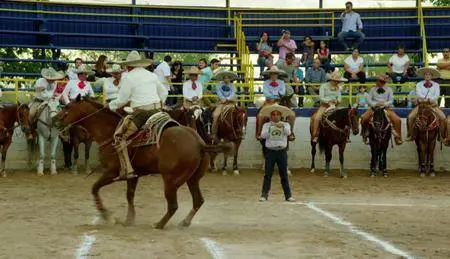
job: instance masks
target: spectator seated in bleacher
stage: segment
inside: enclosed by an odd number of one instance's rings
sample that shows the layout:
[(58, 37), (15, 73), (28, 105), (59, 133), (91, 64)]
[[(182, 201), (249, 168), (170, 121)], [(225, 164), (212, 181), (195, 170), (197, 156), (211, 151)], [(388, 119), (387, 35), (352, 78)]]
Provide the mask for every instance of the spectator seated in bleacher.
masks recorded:
[[(440, 91), (440, 95), (450, 96), (450, 48), (444, 48), (443, 51), (443, 58), (438, 60), (437, 65), (437, 67), (441, 75), (439, 80), (438, 78), (437, 82), (441, 85)], [(445, 102), (445, 107), (448, 108), (450, 107), (450, 100), (446, 99)], [(447, 85), (449, 85), (449, 86), (442, 86), (442, 84)]]
[(326, 73), (330, 72), (331, 68), (331, 54), (329, 49), (325, 41), (321, 39), (319, 48), (317, 50), (318, 57), (321, 62), (322, 67), (323, 67)]
[(270, 39), (267, 32), (263, 32), (260, 37), (260, 41), (256, 44), (256, 48), (258, 52), (258, 60), (257, 62), (260, 68), (260, 77), (262, 77), (262, 73), (264, 70), (266, 66), (268, 58), (269, 59), (273, 59), (272, 52), (272, 48), (271, 44)]
[(302, 45), (303, 49), (302, 54), (303, 52), (302, 59), (302, 63), (306, 65), (304, 66), (307, 68), (311, 67), (312, 64), (314, 59), (315, 48), (315, 44), (311, 36), (305, 36)]
[(369, 93), (366, 92), (366, 88), (364, 85), (360, 85), (359, 87), (359, 91), (357, 95), (356, 96), (356, 106), (359, 108), (368, 108), (368, 103)]
[[(213, 78), (214, 72), (218, 67), (220, 63), (221, 62), (217, 59), (215, 58), (210, 61), (210, 66), (207, 66), (207, 62), (206, 59), (200, 59), (199, 63), (199, 67), (202, 72), (203, 73), (198, 76), (198, 80), (203, 86), (203, 95), (211, 95), (215, 94), (215, 86), (211, 84), (210, 83), (211, 79)], [(204, 97), (203, 100), (203, 104), (207, 107), (211, 107), (215, 105), (218, 100), (217, 98), (213, 97)]]
[(352, 55), (348, 57), (344, 60), (344, 68), (345, 70), (344, 77), (350, 81), (358, 81), (363, 84), (366, 82), (366, 76), (364, 70), (364, 61), (362, 57), (360, 57), (360, 55), (359, 50), (355, 48), (352, 52)]
[(279, 48), (279, 59), (285, 59), (287, 54), (290, 53), (296, 54), (295, 53), (296, 48), (297, 50), (297, 46), (294, 40), (291, 39), (291, 35), (290, 31), (286, 30), (284, 30), (283, 29), (281, 38), (278, 40), (277, 45)]
[(198, 79), (199, 77), (203, 72), (193, 65), (190, 69), (184, 71), (183, 73), (189, 75), (189, 80), (185, 81), (183, 85), (183, 108), (185, 109), (189, 109), (193, 106), (197, 106), (201, 105), (201, 103), (203, 95), (203, 88), (202, 84)]
[(76, 72), (79, 67), (83, 64), (83, 62), (81, 58), (76, 58), (74, 61), (74, 66), (68, 69), (67, 74), (69, 78), (69, 80), (77, 80), (78, 78), (77, 72)]
[[(393, 83), (403, 83), (407, 81), (408, 79), (408, 70), (410, 63), (410, 62), (409, 58), (407, 54), (405, 54), (405, 50), (404, 46), (399, 45), (397, 49), (397, 53), (392, 56), (389, 60), (388, 67), (388, 73), (391, 78)], [(397, 91), (399, 91), (401, 87), (397, 87)]]
[[(357, 48), (364, 40), (365, 36), (362, 30), (363, 26), (360, 15), (353, 11), (353, 6), (352, 2), (348, 2), (344, 5), (346, 6), (346, 10), (342, 13), (340, 17), (342, 21), (342, 29), (338, 36), (338, 40), (344, 47), (348, 52), (352, 49)], [(350, 38), (355, 40), (350, 49), (346, 41), (349, 37)]]
[[(288, 83), (298, 83), (300, 82), (298, 78), (297, 77), (297, 73), (296, 71), (297, 69), (294, 63), (295, 59), (295, 55), (292, 53), (288, 53), (285, 60), (281, 59), (278, 60), (277, 64), (277, 68), (282, 71), (286, 73), (287, 77), (285, 78)], [(293, 92), (291, 93), (297, 92), (301, 95), (304, 95), (304, 91), (303, 86), (295, 86), (295, 90), (290, 84), (286, 84), (286, 91), (289, 92)], [(299, 101), (299, 105), (303, 107), (303, 99), (302, 99), (300, 100)]]
[[(313, 85), (307, 86), (308, 93), (311, 95), (318, 95), (319, 93), (320, 84), (325, 83), (326, 81), (326, 74), (324, 69), (320, 67), (321, 63), (319, 59), (315, 59), (313, 63), (311, 68), (307, 69), (305, 79), (305, 83), (317, 84), (318, 85)], [(314, 106), (318, 106), (320, 105), (320, 101), (318, 97), (314, 97)]]

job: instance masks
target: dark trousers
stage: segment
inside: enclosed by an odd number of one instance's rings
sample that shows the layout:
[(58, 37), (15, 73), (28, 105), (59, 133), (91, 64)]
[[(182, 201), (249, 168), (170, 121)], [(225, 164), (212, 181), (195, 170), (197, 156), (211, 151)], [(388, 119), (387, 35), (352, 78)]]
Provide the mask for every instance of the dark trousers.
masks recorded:
[(286, 149), (280, 150), (273, 150), (267, 149), (265, 160), (265, 172), (264, 179), (261, 196), (267, 198), (271, 187), (271, 181), (274, 169), (275, 164), (277, 165), (281, 181), (282, 186), (286, 200), (291, 197), (291, 193), (289, 185), (288, 177), (287, 172), (287, 153)]
[[(366, 81), (366, 76), (364, 72), (360, 71), (361, 72), (357, 73), (357, 78), (359, 79), (357, 79), (361, 84), (364, 84)], [(348, 79), (350, 81), (356, 81), (356, 79), (355, 79), (352, 78), (350, 73), (349, 72), (345, 72), (344, 74), (344, 78)]]

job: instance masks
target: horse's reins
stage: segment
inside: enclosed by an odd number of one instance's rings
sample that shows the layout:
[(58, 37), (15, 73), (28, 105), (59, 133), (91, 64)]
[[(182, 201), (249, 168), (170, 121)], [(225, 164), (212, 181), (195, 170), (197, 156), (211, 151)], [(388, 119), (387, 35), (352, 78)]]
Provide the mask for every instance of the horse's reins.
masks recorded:
[(338, 127), (331, 121), (328, 118), (329, 115), (325, 116), (325, 118), (324, 119), (328, 126), (330, 126), (332, 129), (337, 131), (343, 134), (348, 136), (350, 134), (349, 130), (351, 127), (351, 117), (350, 112), (351, 114), (351, 109), (349, 109), (348, 114), (348, 124), (347, 126), (346, 124), (344, 129), (342, 129)]
[(60, 131), (60, 133), (64, 132), (68, 130), (75, 125), (84, 120), (90, 117), (91, 117), (101, 111), (107, 108), (104, 107), (102, 108), (101, 108), (96, 111), (89, 114), (74, 122), (70, 123)]

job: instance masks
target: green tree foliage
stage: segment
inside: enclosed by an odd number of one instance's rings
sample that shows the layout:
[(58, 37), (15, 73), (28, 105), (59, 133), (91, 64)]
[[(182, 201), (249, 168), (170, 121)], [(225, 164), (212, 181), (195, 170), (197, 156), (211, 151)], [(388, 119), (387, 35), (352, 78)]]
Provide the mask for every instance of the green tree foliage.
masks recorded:
[(436, 6), (450, 6), (450, 0), (430, 0), (431, 3)]

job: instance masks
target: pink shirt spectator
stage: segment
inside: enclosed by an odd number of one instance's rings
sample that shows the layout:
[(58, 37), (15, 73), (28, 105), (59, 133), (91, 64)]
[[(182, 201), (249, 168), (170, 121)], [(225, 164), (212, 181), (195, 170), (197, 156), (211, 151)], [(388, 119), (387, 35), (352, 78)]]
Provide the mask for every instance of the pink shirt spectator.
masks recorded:
[(285, 40), (281, 41), (278, 42), (277, 45), (279, 48), (279, 59), (285, 59), (287, 53), (295, 53), (295, 51), (297, 48), (297, 46), (294, 40), (290, 39), (289, 40)]

